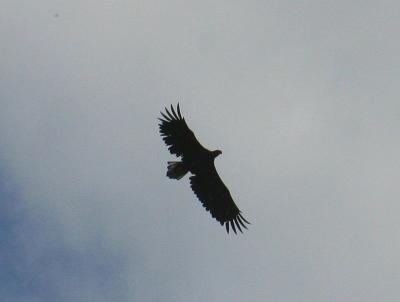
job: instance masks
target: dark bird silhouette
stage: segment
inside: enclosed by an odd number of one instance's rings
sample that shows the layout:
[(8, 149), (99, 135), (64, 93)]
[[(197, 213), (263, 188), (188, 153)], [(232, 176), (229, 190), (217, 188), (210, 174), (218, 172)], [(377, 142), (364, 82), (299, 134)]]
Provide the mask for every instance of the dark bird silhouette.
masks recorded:
[(176, 156), (181, 157), (181, 161), (168, 161), (167, 175), (169, 178), (179, 180), (189, 172), (193, 175), (190, 178), (190, 184), (193, 191), (205, 208), (221, 225), (225, 224), (228, 234), (230, 225), (236, 235), (236, 228), (242, 233), (242, 227), (247, 229), (246, 224), (250, 224), (242, 215), (240, 211), (234, 202), (228, 189), (223, 182), (218, 174), (214, 165), (214, 159), (219, 155), (223, 153), (219, 150), (211, 151), (205, 148), (200, 144), (191, 130), (190, 130), (181, 114), (178, 102), (177, 111), (171, 104), (171, 112), (165, 107), (165, 113), (161, 112), (162, 118), (158, 118), (161, 122), (159, 126), (160, 133), (170, 152)]

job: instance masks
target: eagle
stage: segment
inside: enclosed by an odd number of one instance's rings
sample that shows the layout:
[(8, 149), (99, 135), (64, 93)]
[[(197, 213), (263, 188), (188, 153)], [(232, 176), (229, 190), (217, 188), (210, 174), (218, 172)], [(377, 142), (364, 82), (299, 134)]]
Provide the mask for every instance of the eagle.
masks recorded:
[(236, 228), (242, 233), (242, 227), (247, 229), (246, 224), (250, 224), (242, 215), (232, 198), (230, 192), (223, 182), (218, 174), (214, 164), (215, 158), (223, 153), (219, 150), (211, 151), (202, 146), (196, 138), (193, 132), (187, 125), (185, 120), (181, 114), (178, 102), (176, 112), (172, 104), (170, 111), (166, 108), (164, 113), (160, 111), (162, 118), (158, 118), (160, 122), (159, 127), (160, 135), (167, 146), (171, 154), (181, 157), (181, 161), (167, 161), (167, 175), (169, 178), (179, 180), (189, 172), (191, 173), (190, 180), (190, 184), (191, 188), (206, 210), (210, 212), (212, 217), (216, 219), (221, 225), (225, 225), (228, 234), (230, 225), (236, 235)]

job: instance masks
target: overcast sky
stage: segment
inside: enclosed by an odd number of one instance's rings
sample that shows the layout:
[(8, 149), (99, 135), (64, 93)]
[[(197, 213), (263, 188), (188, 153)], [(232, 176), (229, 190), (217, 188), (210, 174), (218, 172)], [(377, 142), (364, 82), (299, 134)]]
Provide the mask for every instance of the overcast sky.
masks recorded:
[[(3, 0), (0, 12), (0, 299), (5, 302), (211, 301), (304, 302), (353, 302), (400, 301), (400, 167), (399, 160), (400, 4), (396, 1), (137, 1), (133, 0), (95, 1)], [(253, 224), (243, 235), (228, 234), (202, 207), (190, 189), (187, 177), (177, 182), (165, 177), (167, 161), (173, 159), (158, 134), (157, 118), (163, 107), (179, 102), (187, 122), (205, 147), (224, 151), (216, 161), (217, 169), (244, 215)]]

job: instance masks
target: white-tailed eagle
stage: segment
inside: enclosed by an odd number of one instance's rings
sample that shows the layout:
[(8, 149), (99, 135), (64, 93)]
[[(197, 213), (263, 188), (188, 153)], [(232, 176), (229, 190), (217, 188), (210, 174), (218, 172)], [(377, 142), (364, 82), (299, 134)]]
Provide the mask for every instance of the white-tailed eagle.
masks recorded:
[(221, 225), (225, 224), (228, 234), (230, 225), (235, 233), (237, 228), (242, 233), (242, 227), (247, 229), (246, 224), (250, 224), (242, 215), (240, 211), (234, 202), (228, 189), (219, 176), (214, 165), (214, 159), (219, 155), (223, 153), (219, 150), (211, 151), (203, 147), (198, 141), (191, 130), (190, 130), (181, 114), (178, 102), (177, 111), (171, 104), (171, 112), (165, 107), (165, 113), (161, 112), (162, 118), (158, 118), (161, 122), (159, 126), (160, 133), (170, 152), (176, 156), (181, 157), (181, 161), (168, 161), (167, 177), (174, 179), (180, 179), (189, 172), (193, 175), (190, 176), (190, 184), (192, 189), (205, 208)]

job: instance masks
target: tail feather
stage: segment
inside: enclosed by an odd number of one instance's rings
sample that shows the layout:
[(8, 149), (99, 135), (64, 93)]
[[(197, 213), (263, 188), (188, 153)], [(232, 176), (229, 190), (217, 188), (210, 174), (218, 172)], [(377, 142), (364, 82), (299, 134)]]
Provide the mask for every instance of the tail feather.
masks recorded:
[(167, 176), (172, 179), (176, 179), (178, 180), (182, 178), (188, 171), (186, 167), (184, 166), (183, 162), (169, 161), (168, 164), (167, 172)]

